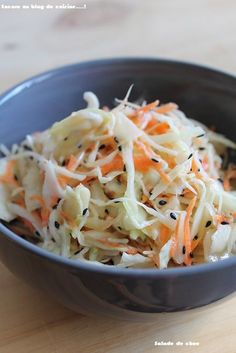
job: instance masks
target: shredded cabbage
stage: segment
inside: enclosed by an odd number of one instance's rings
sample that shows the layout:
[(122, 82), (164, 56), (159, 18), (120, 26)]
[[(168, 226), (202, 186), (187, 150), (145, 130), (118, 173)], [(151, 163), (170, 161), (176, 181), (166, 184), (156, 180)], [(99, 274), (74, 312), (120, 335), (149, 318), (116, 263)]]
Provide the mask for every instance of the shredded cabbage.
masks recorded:
[(74, 112), (70, 116), (55, 124), (47, 130), (29, 135), (19, 144), (14, 144), (10, 149), (1, 144), (0, 150), (4, 156), (0, 161), (0, 219), (12, 227), (12, 221), (20, 223), (32, 233), (32, 239), (37, 238), (37, 245), (56, 254), (78, 261), (85, 261), (104, 266), (133, 267), (156, 267), (162, 269), (174, 266), (187, 266), (206, 261), (217, 261), (236, 254), (236, 193), (235, 189), (236, 169), (233, 165), (228, 170), (224, 170), (222, 158), (218, 153), (227, 154), (227, 148), (236, 148), (236, 144), (223, 136), (211, 131), (202, 124), (185, 116), (174, 103), (162, 104), (157, 100), (151, 103), (141, 102), (141, 104), (129, 102), (131, 86), (124, 99), (118, 100), (118, 106), (111, 110), (106, 107), (102, 108), (96, 95), (92, 92), (85, 92), (84, 97), (88, 108)]

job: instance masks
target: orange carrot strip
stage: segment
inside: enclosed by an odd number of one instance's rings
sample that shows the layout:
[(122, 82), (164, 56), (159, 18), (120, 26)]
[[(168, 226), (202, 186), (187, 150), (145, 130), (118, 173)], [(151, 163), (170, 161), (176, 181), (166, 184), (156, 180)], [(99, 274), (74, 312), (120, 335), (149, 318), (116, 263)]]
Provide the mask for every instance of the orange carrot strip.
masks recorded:
[(36, 194), (31, 196), (31, 200), (33, 200), (37, 201), (40, 205), (41, 209), (40, 211), (40, 215), (42, 223), (43, 226), (47, 225), (49, 219), (50, 213), (50, 212), (47, 207), (43, 198), (41, 195)]
[(162, 179), (165, 183), (169, 183), (170, 179), (168, 175), (161, 169), (161, 165), (160, 164), (153, 161), (145, 156), (138, 156), (134, 157), (134, 165), (136, 170), (145, 173), (143, 172), (147, 172), (148, 169), (152, 167), (153, 168), (157, 170), (160, 175)]
[(159, 123), (154, 119), (148, 123), (146, 129), (144, 130), (151, 130), (150, 133), (155, 134), (162, 134), (166, 133), (169, 128), (169, 124), (165, 122)]
[(163, 223), (160, 228), (160, 241), (163, 247), (164, 244), (165, 246), (165, 244), (169, 239), (170, 234), (170, 230), (167, 226), (166, 227)]
[(208, 158), (209, 157), (205, 156), (202, 161), (202, 166), (205, 171), (207, 171), (209, 167), (208, 162)]
[(197, 200), (197, 199), (196, 195), (191, 201), (188, 206), (187, 208), (187, 212), (184, 223), (184, 237), (185, 255), (185, 264), (187, 265), (191, 265), (191, 259), (189, 255), (191, 252), (191, 247), (190, 228), (190, 218), (191, 216)]
[(64, 188), (71, 180), (71, 178), (67, 176), (62, 175), (58, 175), (57, 178), (58, 181), (61, 187)]
[(101, 167), (101, 171), (103, 175), (104, 175), (112, 171), (115, 171), (122, 170), (124, 166), (124, 163), (122, 157), (120, 155), (116, 155), (112, 161), (111, 162), (106, 164)]
[(70, 171), (74, 171), (76, 167), (77, 161), (76, 157), (74, 155), (70, 155), (70, 157), (67, 165), (67, 169)]
[(145, 113), (149, 111), (154, 109), (155, 108), (159, 105), (159, 100), (157, 100), (155, 101), (150, 103), (144, 106), (137, 109), (136, 112), (137, 113), (141, 112)]
[(6, 166), (6, 170), (4, 174), (0, 176), (0, 182), (6, 183), (17, 187), (18, 185), (19, 187), (19, 183), (15, 180), (14, 175), (14, 168), (16, 164), (16, 160), (11, 160), (9, 161), (8, 161)]
[(157, 113), (162, 114), (166, 114), (172, 111), (173, 110), (178, 108), (179, 107), (175, 104), (173, 103), (169, 103), (164, 105), (163, 105), (156, 109), (155, 110)]
[(159, 124), (158, 125), (155, 129), (155, 133), (159, 134), (163, 134), (166, 133), (166, 132), (169, 128), (169, 124), (165, 122), (163, 122)]

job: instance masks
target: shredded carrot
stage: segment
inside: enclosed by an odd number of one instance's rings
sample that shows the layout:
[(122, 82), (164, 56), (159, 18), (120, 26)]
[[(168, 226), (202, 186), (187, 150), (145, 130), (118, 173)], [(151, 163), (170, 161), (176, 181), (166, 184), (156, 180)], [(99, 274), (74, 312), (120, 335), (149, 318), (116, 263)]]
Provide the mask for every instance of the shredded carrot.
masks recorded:
[(67, 165), (67, 169), (70, 171), (74, 171), (76, 167), (77, 163), (77, 160), (75, 156), (74, 155), (70, 155), (70, 157)]
[(159, 134), (159, 135), (163, 134), (167, 132), (169, 128), (169, 124), (165, 122), (159, 123), (154, 119), (152, 119), (147, 125), (146, 129), (144, 130), (151, 130), (147, 132), (152, 135), (155, 134)]
[(236, 217), (236, 212), (233, 212), (232, 215), (235, 219)]
[(179, 108), (178, 107), (176, 104), (172, 103), (168, 103), (168, 104), (163, 105), (156, 109), (155, 110), (157, 113), (162, 114), (166, 114), (174, 110), (175, 109)]
[(202, 161), (202, 166), (205, 171), (207, 171), (209, 167), (208, 160), (208, 158), (209, 157), (205, 156)]
[(191, 261), (192, 263), (190, 256), (189, 256), (191, 252), (191, 247), (190, 228), (190, 218), (192, 214), (194, 208), (196, 204), (197, 199), (196, 195), (191, 201), (188, 206), (187, 208), (187, 212), (184, 223), (184, 237), (185, 255), (185, 264), (187, 265), (191, 265)]
[(0, 182), (6, 183), (17, 187), (19, 186), (19, 183), (15, 180), (14, 173), (14, 168), (16, 164), (16, 160), (11, 160), (7, 162), (6, 169), (4, 174), (0, 176)]
[(159, 105), (159, 100), (157, 100), (155, 101), (150, 103), (144, 106), (137, 109), (136, 112), (137, 113), (141, 112), (144, 113), (149, 112), (149, 111), (154, 109), (155, 108)]
[(42, 196), (37, 194), (31, 196), (31, 200), (37, 201), (40, 205), (41, 209), (40, 213), (42, 224), (43, 226), (47, 225), (49, 219), (50, 213), (49, 209), (48, 209)]
[(169, 177), (162, 169), (160, 164), (153, 161), (145, 156), (137, 156), (135, 157), (134, 158), (134, 165), (136, 170), (145, 173), (149, 168), (153, 168), (157, 170), (161, 177), (163, 181), (163, 182), (168, 183), (170, 182), (170, 178)]
[(61, 187), (64, 188), (71, 180), (71, 178), (67, 176), (63, 175), (59, 175), (58, 174), (57, 179)]
[[(149, 130), (150, 130), (157, 126), (159, 123), (156, 119), (154, 119), (154, 118), (150, 120), (147, 125), (145, 129), (146, 131)], [(149, 131), (148, 132), (149, 134)]]
[(160, 123), (156, 128), (155, 131), (157, 134), (162, 134), (166, 133), (169, 128), (169, 124), (165, 122)]
[(110, 172), (114, 171), (123, 170), (124, 164), (122, 157), (120, 155), (116, 155), (112, 161), (111, 162), (104, 165), (101, 168), (102, 175), (108, 174)]
[(159, 238), (162, 245), (162, 246), (169, 240), (170, 232), (171, 232), (169, 228), (163, 224), (161, 224), (160, 229), (160, 234)]
[[(141, 172), (145, 172), (151, 167), (157, 170), (161, 177), (163, 181), (163, 182), (167, 183), (171, 182), (169, 177), (163, 170), (160, 164), (152, 160), (152, 155), (156, 156), (152, 149), (144, 143), (139, 141), (136, 141), (136, 148), (144, 152), (146, 156), (140, 155), (134, 156), (134, 161), (135, 169)], [(158, 160), (159, 156), (157, 156)]]

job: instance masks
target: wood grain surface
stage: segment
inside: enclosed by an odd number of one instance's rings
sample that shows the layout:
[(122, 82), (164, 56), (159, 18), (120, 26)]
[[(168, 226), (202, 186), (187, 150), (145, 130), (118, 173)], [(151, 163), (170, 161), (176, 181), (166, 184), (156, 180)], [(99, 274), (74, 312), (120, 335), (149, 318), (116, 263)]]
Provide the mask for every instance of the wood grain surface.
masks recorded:
[[(4, 10), (0, 8), (0, 93), (21, 80), (45, 70), (62, 65), (89, 59), (117, 56), (156, 56), (173, 58), (205, 64), (235, 73), (236, 69), (236, 23), (235, 19), (236, 7), (236, 0), (107, 0), (93, 1), (77, 1), (77, 4), (87, 4), (87, 10)], [(236, 340), (235, 336), (236, 318), (236, 299), (234, 295), (206, 307), (182, 313), (160, 314), (146, 322), (125, 322), (102, 318), (91, 318), (76, 314), (62, 307), (44, 294), (30, 288), (12, 275), (7, 269), (0, 264), (0, 353), (80, 353), (119, 353), (123, 352), (152, 353), (157, 352), (236, 353)], [(200, 346), (155, 347), (155, 341), (167, 341), (198, 342)], [(63, 4), (61, 0), (36, 1), (12, 0), (4, 1), (0, 0), (0, 4)], [(72, 4), (72, 0), (65, 3)]]

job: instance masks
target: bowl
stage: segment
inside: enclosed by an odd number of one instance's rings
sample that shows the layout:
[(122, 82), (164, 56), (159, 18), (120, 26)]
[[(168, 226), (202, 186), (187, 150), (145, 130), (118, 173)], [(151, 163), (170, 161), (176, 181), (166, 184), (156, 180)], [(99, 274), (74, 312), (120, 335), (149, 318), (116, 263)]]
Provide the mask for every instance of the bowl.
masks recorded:
[[(95, 92), (103, 105), (113, 106), (115, 97), (123, 98), (131, 84), (134, 84), (130, 100), (142, 98), (151, 101), (157, 98), (164, 102), (175, 101), (188, 116), (203, 122), (209, 126), (213, 125), (222, 133), (235, 140), (236, 116), (236, 78), (228, 74), (192, 64), (167, 60), (140, 58), (118, 58), (80, 63), (64, 67), (38, 75), (12, 88), (0, 97), (0, 126), (1, 142), (8, 145), (21, 141), (26, 134), (47, 128), (55, 121), (63, 118), (73, 111), (84, 107), (83, 92), (89, 90)], [(0, 257), (3, 263), (15, 274), (33, 286), (43, 290), (61, 303), (75, 311), (86, 314), (108, 315), (118, 318), (137, 318), (145, 314), (178, 311), (202, 306), (215, 301), (235, 291), (236, 287), (236, 256), (219, 262), (180, 268), (173, 268), (165, 270), (151, 269), (126, 269), (109, 266), (101, 266), (68, 259), (55, 255), (32, 244), (16, 235), (0, 223)]]

